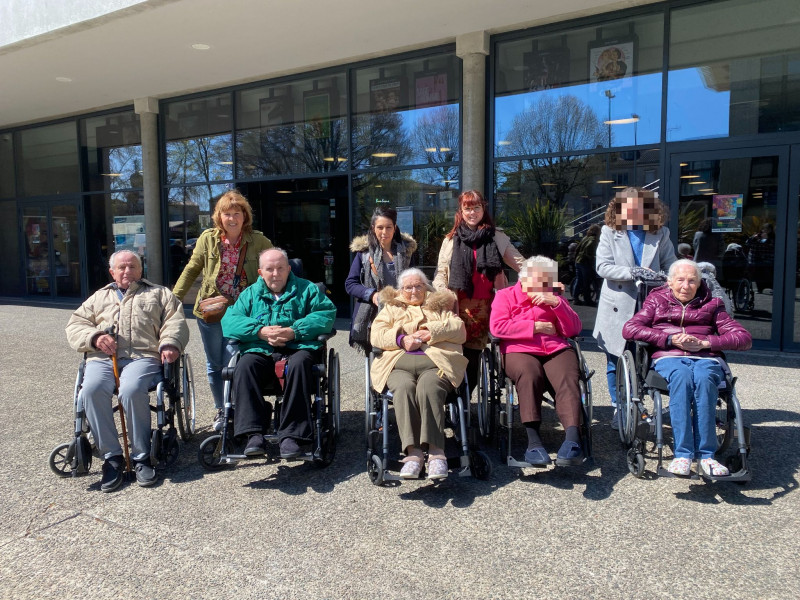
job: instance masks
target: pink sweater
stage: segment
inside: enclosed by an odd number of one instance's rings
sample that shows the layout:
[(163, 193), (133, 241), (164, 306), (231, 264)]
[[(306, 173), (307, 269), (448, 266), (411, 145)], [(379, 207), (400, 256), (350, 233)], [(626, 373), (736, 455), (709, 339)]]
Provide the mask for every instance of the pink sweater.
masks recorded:
[[(534, 306), (518, 282), (513, 286), (498, 291), (492, 304), (490, 320), (490, 332), (496, 337), (501, 338), (501, 351), (505, 353), (514, 352), (529, 353), (537, 355), (550, 355), (569, 346), (565, 339), (579, 334), (583, 327), (579, 317), (570, 306), (566, 298), (560, 297), (557, 306)], [(557, 335), (534, 334), (535, 321), (545, 321), (555, 324)]]

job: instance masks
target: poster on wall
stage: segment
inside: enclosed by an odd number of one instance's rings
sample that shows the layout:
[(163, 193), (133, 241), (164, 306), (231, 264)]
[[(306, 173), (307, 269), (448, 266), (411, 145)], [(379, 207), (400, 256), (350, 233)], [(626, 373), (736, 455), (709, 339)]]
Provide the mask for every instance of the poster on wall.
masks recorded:
[(743, 194), (732, 194), (728, 195), (712, 195), (712, 213), (713, 217), (712, 228), (712, 232), (732, 232), (741, 233), (742, 227)]
[(449, 91), (448, 90), (447, 73), (421, 73), (415, 79), (415, 109), (446, 105)]
[(291, 95), (287, 93), (286, 95), (268, 97), (259, 99), (259, 105), (260, 127), (263, 129), (277, 127), (291, 123), (293, 121), (292, 108), (292, 100)]
[(568, 84), (570, 72), (570, 50), (566, 47), (561, 47), (545, 50), (539, 50), (523, 54), (523, 82), (525, 91), (537, 91), (558, 88)]
[(390, 113), (406, 107), (405, 91), (403, 81), (399, 78), (383, 78), (370, 80), (370, 111), (373, 113)]
[(592, 84), (616, 82), (612, 88), (617, 89), (632, 85), (632, 80), (635, 70), (636, 37), (622, 39), (590, 42), (588, 47), (589, 57), (588, 61), (589, 69), (589, 80)]

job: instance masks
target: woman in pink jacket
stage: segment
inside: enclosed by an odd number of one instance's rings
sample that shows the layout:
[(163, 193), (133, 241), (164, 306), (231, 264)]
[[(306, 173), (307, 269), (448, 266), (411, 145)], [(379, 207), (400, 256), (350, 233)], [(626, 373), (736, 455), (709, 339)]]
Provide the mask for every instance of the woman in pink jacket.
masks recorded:
[(519, 401), (521, 419), (529, 439), (524, 461), (539, 466), (550, 464), (551, 460), (539, 436), (542, 399), (548, 383), (555, 393), (555, 408), (565, 431), (565, 439), (558, 451), (556, 464), (568, 466), (581, 464), (584, 456), (579, 434), (580, 416), (579, 366), (576, 354), (565, 338), (577, 335), (582, 328), (580, 319), (563, 296), (557, 278), (557, 262), (543, 256), (533, 256), (523, 263), (518, 284), (498, 291), (491, 308), (490, 330), (493, 335), (501, 339), (500, 346), (505, 358), (505, 371), (515, 384)]

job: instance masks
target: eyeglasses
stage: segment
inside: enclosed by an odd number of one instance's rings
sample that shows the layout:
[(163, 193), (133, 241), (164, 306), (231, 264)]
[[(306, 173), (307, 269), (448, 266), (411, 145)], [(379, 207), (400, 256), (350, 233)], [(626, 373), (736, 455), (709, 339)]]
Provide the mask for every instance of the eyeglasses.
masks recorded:
[(462, 212), (467, 213), (476, 213), (483, 212), (483, 207), (480, 205), (475, 205), (473, 206), (466, 206), (462, 207)]
[(416, 291), (421, 291), (425, 289), (425, 286), (421, 284), (417, 285), (411, 286), (403, 286), (402, 290), (408, 293), (412, 293)]

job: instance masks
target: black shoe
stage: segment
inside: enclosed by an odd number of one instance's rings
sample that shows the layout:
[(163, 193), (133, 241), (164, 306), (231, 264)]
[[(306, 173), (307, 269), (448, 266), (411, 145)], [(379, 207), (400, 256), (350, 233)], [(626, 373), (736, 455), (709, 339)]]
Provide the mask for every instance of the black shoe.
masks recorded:
[(224, 413), (224, 409), (218, 409), (217, 414), (213, 422), (212, 428), (216, 432), (220, 432), (222, 431), (225, 419)]
[(137, 461), (134, 469), (135, 471), (137, 484), (142, 487), (149, 487), (156, 483), (156, 473), (154, 469), (150, 464), (149, 458), (141, 461)]
[(556, 465), (561, 466), (577, 466), (583, 463), (584, 458), (584, 454), (581, 446), (577, 443), (572, 441), (566, 440), (562, 444), (557, 454)]
[(123, 463), (120, 457), (113, 457), (104, 461), (102, 468), (102, 476), (100, 490), (107, 493), (114, 491), (119, 488), (123, 481), (124, 475)]
[(280, 443), (280, 454), (282, 459), (293, 459), (302, 455), (303, 453), (296, 440), (289, 438), (284, 438)]
[(261, 456), (266, 454), (266, 443), (263, 434), (251, 434), (244, 451), (244, 455), (250, 457)]

